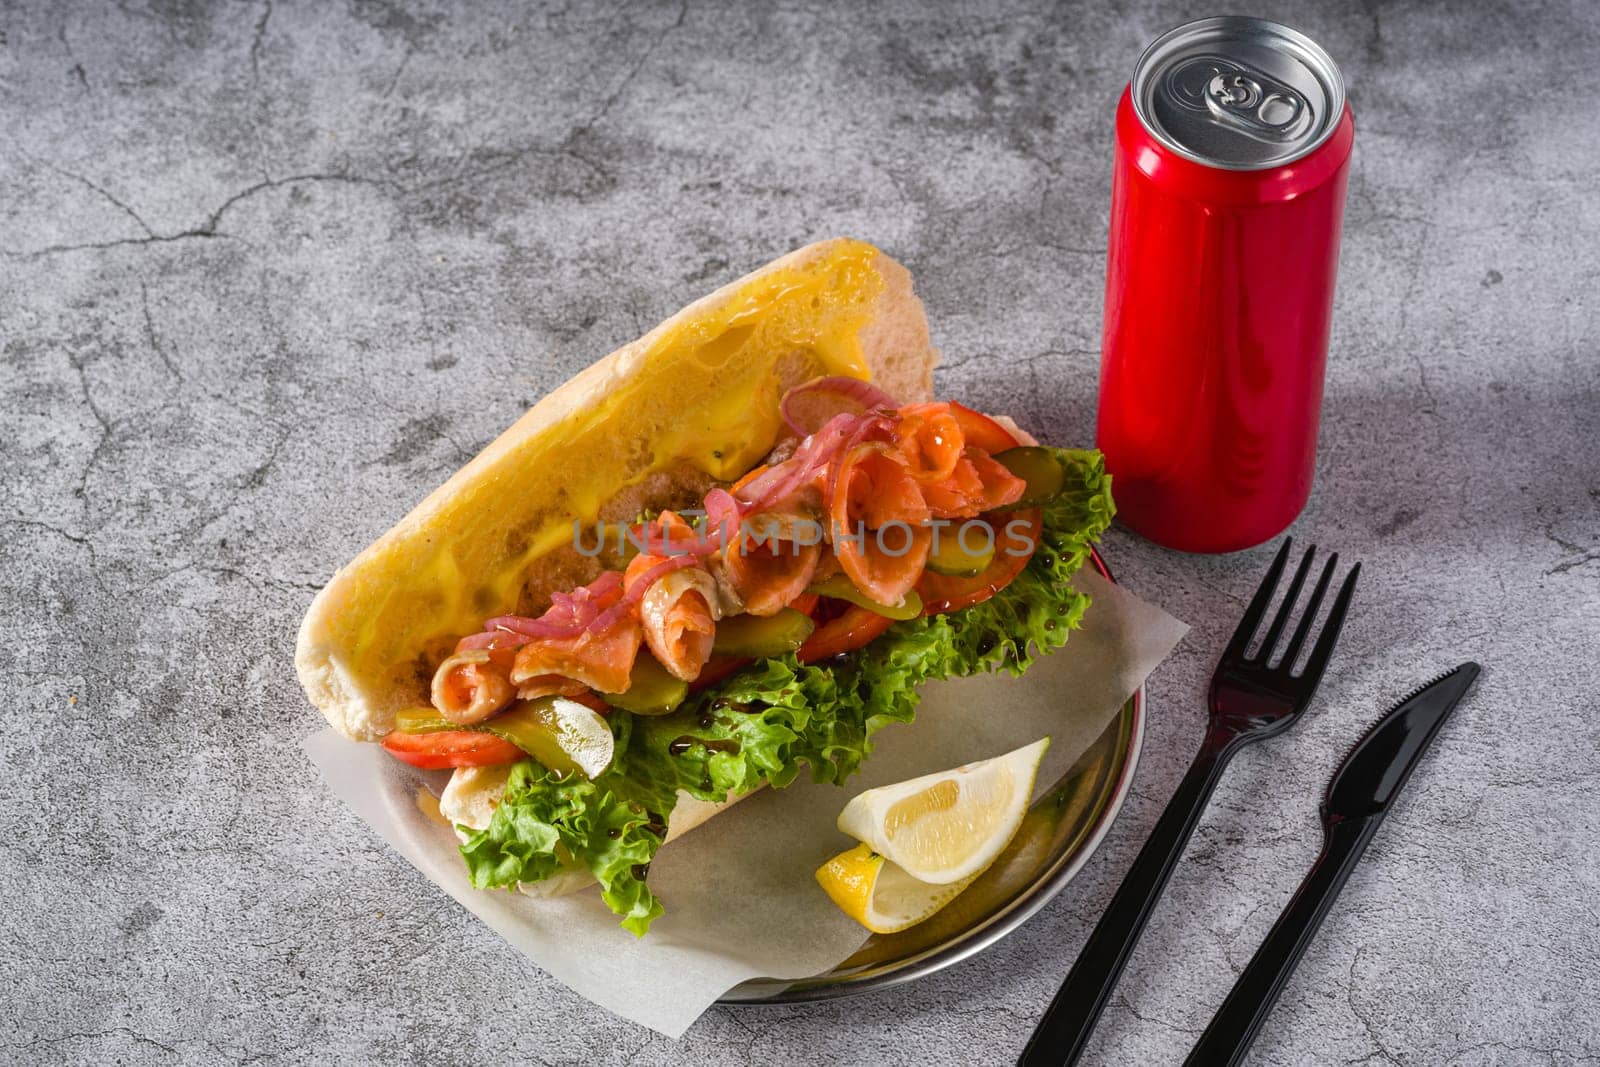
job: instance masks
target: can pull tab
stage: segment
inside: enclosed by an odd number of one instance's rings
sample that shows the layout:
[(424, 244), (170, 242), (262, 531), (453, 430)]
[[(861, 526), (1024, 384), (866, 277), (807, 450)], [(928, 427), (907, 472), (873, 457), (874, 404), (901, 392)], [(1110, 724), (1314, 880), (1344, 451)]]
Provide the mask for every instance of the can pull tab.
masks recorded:
[(1313, 121), (1312, 109), (1304, 96), (1288, 85), (1258, 70), (1216, 56), (1201, 56), (1179, 65), (1168, 75), (1168, 92), (1174, 101), (1187, 108), (1206, 111), (1216, 121), (1246, 135), (1263, 141), (1288, 142), (1303, 134)]

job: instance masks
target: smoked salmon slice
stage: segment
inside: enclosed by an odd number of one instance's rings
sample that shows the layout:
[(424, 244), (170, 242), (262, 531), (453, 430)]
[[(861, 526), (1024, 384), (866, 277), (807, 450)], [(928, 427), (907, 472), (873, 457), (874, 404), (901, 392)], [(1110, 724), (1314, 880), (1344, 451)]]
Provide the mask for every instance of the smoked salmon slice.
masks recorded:
[[(719, 604), (714, 578), (700, 565), (688, 565), (661, 576), (643, 593), (638, 606), (644, 639), (657, 660), (674, 676), (685, 681), (695, 681), (711, 653)], [(669, 545), (683, 545), (695, 536), (693, 529), (676, 514), (666, 510), (653, 525)], [(630, 561), (623, 580), (629, 590), (670, 557), (642, 553)]]
[(431, 688), (431, 702), (443, 717), (459, 725), (471, 725), (486, 720), (510, 703), (516, 691), (509, 677), (514, 653), (510, 650), (468, 649), (455, 652), (440, 664), (433, 677)]
[(924, 569), (931, 545), (930, 512), (921, 488), (904, 465), (885, 445), (875, 443), (856, 446), (839, 458), (829, 508), (834, 554), (851, 581), (864, 593), (881, 604), (898, 604), (915, 584)]
[(635, 613), (627, 612), (601, 630), (587, 630), (573, 637), (537, 639), (525, 645), (517, 652), (510, 680), (519, 686), (552, 673), (579, 682), (602, 693), (619, 693), (627, 690), (634, 661), (642, 640), (640, 621)]
[(548, 695), (557, 695), (571, 697), (577, 697), (589, 691), (589, 687), (584, 683), (558, 674), (547, 674), (530, 677), (516, 688), (519, 699), (529, 700)]
[(573, 606), (574, 618), (589, 619), (585, 629), (571, 636), (536, 637), (517, 651), (509, 680), (520, 687), (527, 685), (531, 694), (552, 684), (548, 676), (555, 675), (604, 693), (625, 692), (630, 683), (632, 667), (642, 640), (641, 627), (636, 610), (618, 611), (610, 621), (601, 626), (599, 616), (609, 614), (622, 602), (625, 578), (613, 575), (610, 579), (593, 583), (585, 590), (599, 587), (602, 592)]
[(1006, 467), (980, 450), (968, 449), (958, 462), (949, 477), (937, 483), (922, 485), (923, 496), (932, 514), (939, 518), (972, 518), (984, 512), (1007, 506), (1018, 501), (1026, 490), (1026, 482), (1012, 474)]
[(915, 481), (921, 484), (942, 482), (951, 477), (965, 450), (965, 435), (960, 424), (947, 403), (925, 403), (900, 408), (901, 417), (894, 430), (894, 447), (897, 455)]
[(528, 699), (549, 694), (573, 695), (588, 689), (582, 682), (553, 673), (541, 674), (532, 669), (519, 673), (516, 668), (521, 649), (533, 642), (554, 641), (573, 647), (588, 626), (602, 611), (622, 600), (622, 574), (609, 570), (587, 585), (566, 593), (552, 594), (550, 608), (538, 618), (511, 615), (497, 616), (486, 621), (486, 630), (460, 639), (453, 654), (436, 669), (431, 688), (431, 701), (444, 717), (465, 726), (483, 721), (505, 707), (515, 695)]
[(778, 535), (779, 524), (765, 525), (762, 516), (747, 521), (725, 555), (723, 562), (728, 579), (742, 603), (744, 612), (759, 616), (772, 616), (801, 595), (813, 579), (822, 551), (821, 543), (807, 543), (808, 538), (783, 538)]

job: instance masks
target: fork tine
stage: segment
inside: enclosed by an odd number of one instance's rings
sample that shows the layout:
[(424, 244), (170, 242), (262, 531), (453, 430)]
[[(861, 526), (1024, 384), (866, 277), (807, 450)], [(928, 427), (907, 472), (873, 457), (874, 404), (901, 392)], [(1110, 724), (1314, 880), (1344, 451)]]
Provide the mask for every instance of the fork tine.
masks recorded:
[(1326, 562), (1311, 596), (1281, 661), (1279, 666), (1286, 671), (1292, 671), (1295, 661), (1310, 630), (1336, 569), (1340, 557), (1335, 551)]
[(1359, 561), (1349, 572), (1336, 598), (1325, 625), (1310, 653), (1306, 666), (1299, 679), (1308, 691), (1315, 689), (1328, 662), (1343, 625), (1346, 611), (1352, 598), (1360, 570)]
[(1284, 542), (1255, 593), (1222, 655), (1223, 660), (1243, 660), (1245, 650), (1259, 625), (1285, 566), (1293, 540), (1286, 537)]
[(1274, 647), (1282, 633), (1296, 604), (1316, 550), (1316, 546), (1312, 545), (1304, 554), (1256, 657), (1260, 662), (1265, 663), (1270, 659)]

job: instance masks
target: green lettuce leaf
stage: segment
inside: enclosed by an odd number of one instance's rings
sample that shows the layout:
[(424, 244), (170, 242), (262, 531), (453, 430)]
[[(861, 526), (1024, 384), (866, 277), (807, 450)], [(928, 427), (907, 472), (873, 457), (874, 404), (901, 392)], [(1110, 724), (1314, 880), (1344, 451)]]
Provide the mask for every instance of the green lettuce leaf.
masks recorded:
[(872, 736), (891, 723), (911, 723), (914, 715), (922, 682), (1001, 669), (1019, 675), (1040, 655), (1060, 647), (1079, 624), (1090, 599), (1069, 583), (1114, 512), (1102, 456), (1096, 451), (1058, 450), (1068, 472), (1067, 489), (1044, 508), (1040, 546), (1019, 576), (987, 602), (947, 614), (899, 622), (846, 661), (802, 665), (791, 655), (763, 661), (694, 696), (670, 716), (644, 717), (616, 709), (609, 718), (616, 736), (616, 757), (611, 768), (593, 780), (559, 779), (531, 760), (517, 765), (488, 828), (473, 834), (461, 848), (473, 885), (489, 889), (539, 881), (566, 867), (586, 867), (600, 883), (604, 899), (630, 931), (641, 936), (663, 909), (646, 884), (649, 864), (659, 846), (679, 791), (716, 803), (765, 783), (781, 789), (806, 771), (814, 781), (839, 784), (855, 772), (873, 747)]

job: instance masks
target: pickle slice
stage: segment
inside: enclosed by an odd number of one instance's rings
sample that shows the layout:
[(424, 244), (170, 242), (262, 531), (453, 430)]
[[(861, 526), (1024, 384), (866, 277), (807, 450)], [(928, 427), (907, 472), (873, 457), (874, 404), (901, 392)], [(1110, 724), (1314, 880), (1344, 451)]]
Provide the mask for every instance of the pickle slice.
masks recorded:
[(441, 716), (436, 709), (430, 706), (420, 706), (401, 710), (397, 713), (395, 727), (399, 732), (407, 734), (416, 734), (465, 729)]
[(992, 457), (1028, 484), (1024, 494), (1019, 500), (1008, 506), (1007, 510), (1035, 507), (1048, 502), (1060, 494), (1065, 484), (1066, 470), (1053, 448), (1042, 446), (1020, 446), (997, 453)]
[(619, 694), (603, 694), (605, 700), (615, 706), (639, 715), (651, 716), (668, 714), (680, 704), (688, 693), (687, 683), (671, 674), (648, 652), (641, 648), (634, 662), (628, 690)]
[(852, 583), (846, 574), (839, 573), (809, 587), (808, 592), (831, 598), (845, 600), (878, 614), (898, 621), (902, 621), (918, 617), (922, 611), (922, 602), (915, 590), (909, 590), (899, 604), (885, 605), (870, 598)]
[(396, 729), (402, 733), (413, 734), (463, 730), (490, 733), (512, 743), (548, 769), (564, 777), (576, 773), (591, 779), (608, 768), (614, 756), (614, 738), (605, 719), (587, 706), (564, 697), (546, 696), (531, 700), (514, 702), (508, 709), (482, 724), (465, 727), (443, 718), (432, 707), (415, 707), (400, 711), (396, 718)]
[(772, 616), (762, 617), (746, 614), (735, 615), (721, 620), (716, 627), (713, 646), (713, 655), (747, 658), (775, 657), (798, 649), (815, 628), (813, 621), (802, 612), (789, 608), (784, 608)]
[(984, 572), (992, 564), (995, 554), (995, 541), (992, 529), (986, 533), (982, 530), (970, 531), (962, 535), (966, 523), (953, 523), (936, 530), (933, 546), (926, 564), (928, 570), (941, 575), (959, 577), (974, 577)]
[(592, 779), (605, 771), (614, 759), (615, 745), (610, 726), (603, 717), (587, 706), (561, 696), (547, 696), (515, 703), (507, 710), (484, 723), (482, 729), (513, 743), (549, 770), (563, 777), (576, 774)]

